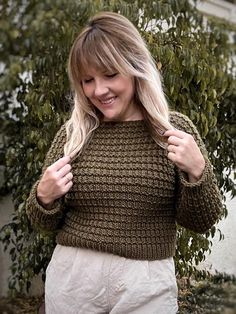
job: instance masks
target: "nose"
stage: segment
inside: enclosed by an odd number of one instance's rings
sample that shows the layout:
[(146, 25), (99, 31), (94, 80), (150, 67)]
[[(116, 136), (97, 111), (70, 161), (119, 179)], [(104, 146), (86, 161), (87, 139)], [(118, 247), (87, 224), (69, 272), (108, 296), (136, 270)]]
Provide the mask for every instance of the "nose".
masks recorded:
[(109, 89), (107, 85), (106, 85), (104, 81), (98, 80), (100, 81), (96, 81), (95, 84), (94, 94), (96, 97), (100, 97), (106, 95), (108, 93)]

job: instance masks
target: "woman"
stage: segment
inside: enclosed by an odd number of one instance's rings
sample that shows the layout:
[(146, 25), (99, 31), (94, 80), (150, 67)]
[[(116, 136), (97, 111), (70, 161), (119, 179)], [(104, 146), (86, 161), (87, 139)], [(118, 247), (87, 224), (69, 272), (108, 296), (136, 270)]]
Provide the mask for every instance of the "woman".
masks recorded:
[(116, 13), (102, 12), (93, 17), (76, 39), (72, 47), (69, 58), (68, 72), (74, 94), (74, 106), (71, 117), (59, 130), (46, 157), (41, 177), (33, 187), (27, 203), (27, 213), (32, 223), (45, 229), (52, 230), (58, 229), (57, 244), (47, 270), (45, 287), (46, 313), (177, 313), (177, 290), (173, 258), (176, 242), (176, 222), (193, 231), (203, 233), (215, 223), (221, 212), (221, 201), (215, 178), (202, 141), (195, 127), (187, 117), (179, 113), (170, 112), (162, 89), (160, 77), (153, 60), (143, 40), (135, 27), (124, 17)]

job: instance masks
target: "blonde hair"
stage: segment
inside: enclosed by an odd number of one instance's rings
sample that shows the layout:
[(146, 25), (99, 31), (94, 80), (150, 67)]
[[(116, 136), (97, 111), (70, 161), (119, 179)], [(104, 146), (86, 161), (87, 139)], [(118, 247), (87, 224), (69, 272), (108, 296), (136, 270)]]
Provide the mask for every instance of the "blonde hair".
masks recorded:
[(91, 136), (94, 130), (99, 126), (101, 117), (95, 108), (89, 101), (84, 94), (81, 84), (81, 78), (86, 72), (86, 68), (91, 67), (98, 69), (118, 72), (125, 75), (133, 76), (135, 81), (135, 101), (140, 105), (146, 122), (153, 138), (163, 148), (165, 140), (163, 136), (164, 131), (172, 127), (169, 121), (169, 111), (167, 102), (162, 87), (160, 75), (157, 69), (154, 61), (144, 41), (135, 26), (126, 18), (119, 14), (111, 12), (101, 12), (93, 17), (77, 37), (70, 51), (68, 66), (68, 71), (69, 77), (74, 94), (74, 107), (70, 119), (66, 122), (67, 141), (64, 148), (65, 155), (71, 155), (71, 157), (78, 155)]

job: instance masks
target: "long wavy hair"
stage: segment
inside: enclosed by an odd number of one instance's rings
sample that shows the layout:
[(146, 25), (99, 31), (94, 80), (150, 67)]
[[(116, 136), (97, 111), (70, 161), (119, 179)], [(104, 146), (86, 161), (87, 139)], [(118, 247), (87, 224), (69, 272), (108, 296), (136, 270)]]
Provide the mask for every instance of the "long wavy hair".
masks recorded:
[(149, 128), (152, 137), (160, 146), (164, 147), (165, 143), (164, 132), (172, 127), (169, 121), (169, 111), (167, 102), (162, 88), (161, 77), (153, 59), (145, 43), (140, 34), (133, 24), (126, 18), (119, 14), (111, 12), (100, 12), (91, 19), (75, 40), (70, 52), (68, 66), (68, 72), (72, 90), (74, 105), (71, 116), (66, 125), (67, 140), (64, 149), (65, 155), (70, 155), (72, 158), (80, 153), (84, 145), (87, 143), (93, 132), (99, 125), (102, 118), (98, 111), (91, 103), (84, 94), (81, 83), (82, 78), (86, 73), (86, 68), (91, 67), (112, 72), (116, 72), (126, 75), (130, 75), (134, 77), (135, 89), (134, 101), (140, 106), (146, 123)]

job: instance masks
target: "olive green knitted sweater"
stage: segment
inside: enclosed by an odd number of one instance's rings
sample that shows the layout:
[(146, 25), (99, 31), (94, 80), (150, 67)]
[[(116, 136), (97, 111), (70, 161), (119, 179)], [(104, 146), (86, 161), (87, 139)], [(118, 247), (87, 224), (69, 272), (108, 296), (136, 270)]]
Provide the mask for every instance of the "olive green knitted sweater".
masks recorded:
[[(41, 228), (51, 230), (58, 229), (57, 242), (62, 245), (88, 248), (111, 253), (129, 258), (150, 260), (167, 258), (174, 255), (176, 242), (176, 222), (181, 225), (196, 232), (204, 232), (215, 223), (221, 211), (221, 200), (213, 172), (205, 151), (204, 145), (191, 121), (186, 116), (173, 112), (171, 116), (171, 122), (175, 127), (193, 135), (206, 159), (206, 165), (202, 178), (196, 183), (189, 183), (186, 179), (186, 175), (180, 171), (176, 167), (167, 157), (167, 151), (157, 145), (151, 137), (144, 121), (103, 122), (94, 133), (92, 138), (83, 153), (72, 162), (73, 186), (65, 197), (54, 202), (54, 206), (50, 210), (44, 208), (37, 203), (36, 192), (38, 181), (33, 187), (27, 202), (27, 214), (33, 224)], [(46, 157), (43, 171), (51, 164), (63, 156), (63, 149), (66, 135), (64, 125), (58, 132)]]

